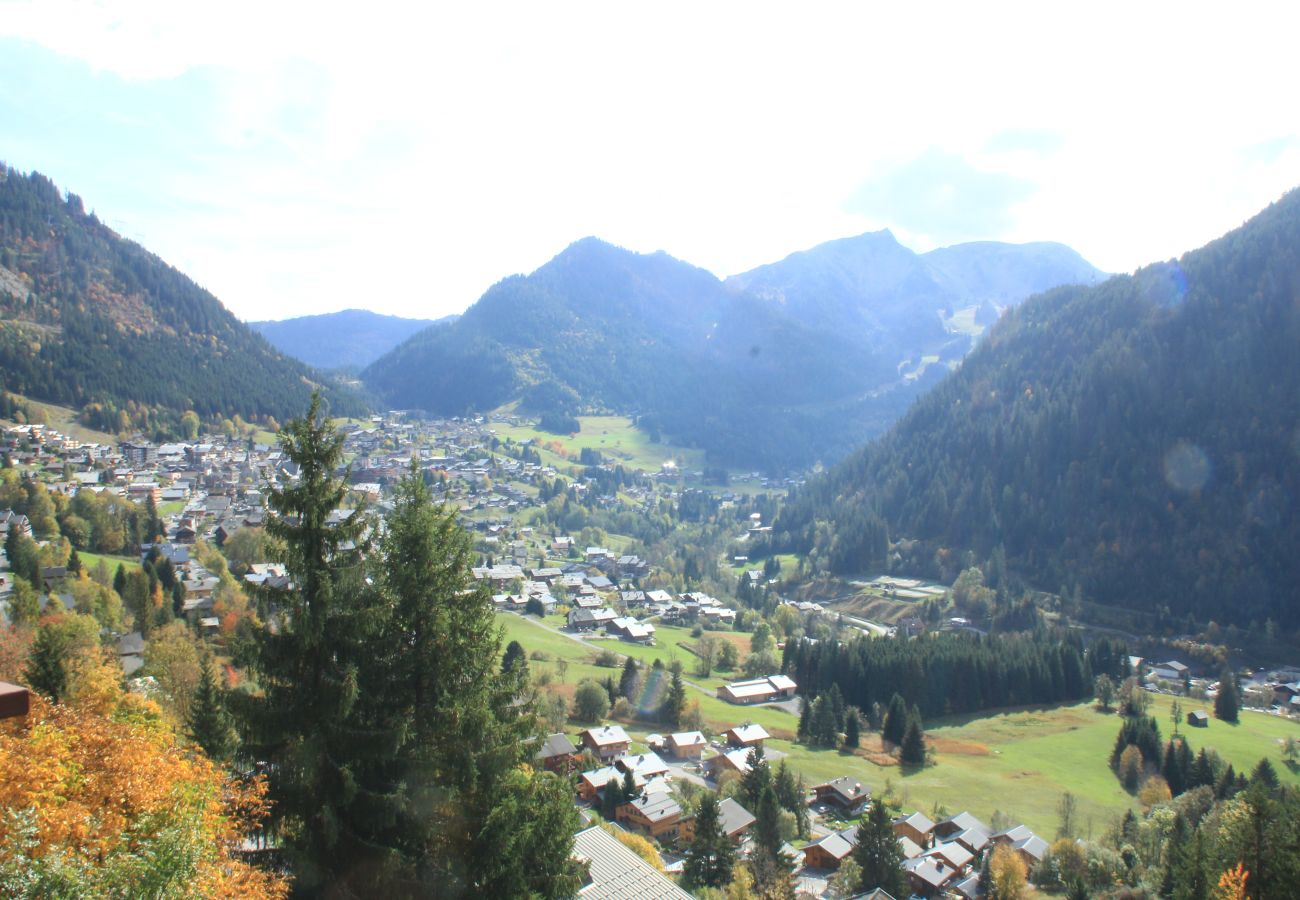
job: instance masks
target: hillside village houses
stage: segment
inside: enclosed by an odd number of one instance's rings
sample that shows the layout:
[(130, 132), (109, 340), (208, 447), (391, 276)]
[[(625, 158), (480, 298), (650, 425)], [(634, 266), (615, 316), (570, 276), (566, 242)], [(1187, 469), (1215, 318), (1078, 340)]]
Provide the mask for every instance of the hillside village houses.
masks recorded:
[[(654, 579), (658, 563), (599, 535), (592, 539), (521, 525), (519, 516), (538, 505), (537, 485), (560, 474), (521, 443), (505, 450), (484, 417), (418, 423), (398, 414), (341, 424), (353, 492), (336, 522), (364, 507), (383, 515), (390, 486), (407, 474), (414, 459), (436, 498), (451, 505), (471, 533), (481, 559), (472, 576), (486, 584), (501, 615), (564, 611), (565, 640), (654, 645), (665, 624), (727, 628), (739, 615), (730, 603), (698, 590), (670, 590)], [(296, 480), (298, 473), (277, 447), (245, 437), (207, 436), (192, 442), (158, 443), (136, 438), (113, 445), (79, 441), (44, 425), (5, 428), (0, 448), (27, 477), (42, 478), (51, 492), (106, 492), (158, 508), (165, 533), (144, 539), (139, 559), (155, 551), (174, 565), (183, 590), (181, 613), (197, 630), (212, 631), (220, 626), (212, 614), (221, 580), (199, 563), (199, 542), (218, 545), (265, 523), (267, 489)], [(746, 773), (751, 749), (771, 738), (763, 726), (739, 720), (714, 749), (701, 729), (651, 736), (645, 749), (618, 723), (600, 723), (577, 734), (558, 732), (539, 739), (533, 757), (539, 766), (573, 778), (575, 802), (598, 805), (609, 780), (630, 778), (638, 793), (617, 807), (619, 825), (670, 844), (688, 840), (694, 826), (674, 788), (683, 779), (714, 785), (725, 772)], [(995, 833), (968, 812), (935, 823), (918, 811), (893, 820), (910, 887), (918, 896), (975, 896), (979, 860), (1001, 842), (1032, 866), (1045, 852), (1047, 842), (1021, 825)], [(806, 797), (815, 821), (814, 838), (799, 849), (806, 872), (836, 870), (856, 843), (856, 826), (843, 820), (869, 807), (872, 792), (860, 780), (847, 774), (816, 785)], [(721, 700), (739, 705), (787, 702), (799, 687), (780, 672), (725, 684), (715, 690)], [(668, 470), (601, 502), (647, 506), (677, 497), (679, 473)], [(1258, 676), (1259, 693), (1280, 709), (1300, 709), (1300, 671), (1283, 670)], [(1151, 682), (1180, 686), (1199, 674), (1187, 664), (1172, 659), (1152, 666), (1137, 660), (1140, 673)], [(724, 831), (743, 848), (755, 817), (735, 798), (722, 801)], [(139, 632), (112, 636), (125, 674), (138, 674), (149, 644)], [(287, 587), (288, 572), (261, 559), (235, 573), (248, 584)], [(618, 871), (664, 887), (587, 831), (586, 852), (605, 854)], [(50, 567), (47, 602), (70, 604), (58, 567)], [(0, 508), (0, 531), (31, 531), (26, 515)], [(9, 614), (5, 600), (13, 582), (6, 565), (0, 576), (0, 618)], [(803, 600), (795, 611), (816, 614), (822, 608)], [(588, 751), (599, 764), (580, 772)]]

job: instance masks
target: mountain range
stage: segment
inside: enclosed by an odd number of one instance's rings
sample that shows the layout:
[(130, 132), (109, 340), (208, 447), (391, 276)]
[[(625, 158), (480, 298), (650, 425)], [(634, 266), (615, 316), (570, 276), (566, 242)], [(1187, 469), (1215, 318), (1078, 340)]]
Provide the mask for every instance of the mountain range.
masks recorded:
[(507, 278), (493, 286), (453, 324), (424, 329), (362, 371), (363, 382), (389, 405), (447, 415), (487, 410), (514, 400), (563, 431), (575, 427), (577, 412), (616, 412), (634, 415), (643, 429), (707, 451), (715, 462), (773, 467), (800, 466), (841, 456), (885, 428), (918, 396), (958, 362), (999, 313), (1036, 291), (1067, 283), (1094, 283), (1104, 276), (1070, 249), (1057, 244), (967, 244), (919, 255), (904, 247), (887, 231), (831, 242), (726, 280), (662, 253), (637, 254), (590, 237), (577, 242), (532, 274)]
[(280, 352), (320, 369), (358, 371), (373, 362), (423, 328), (453, 321), (457, 316), (449, 316), (434, 320), (405, 318), (358, 309), (348, 309), (342, 311), (271, 321), (251, 321), (247, 323), (250, 328), (262, 335)]
[(1018, 573), (1038, 588), (1160, 616), (1189, 615), (1202, 622), (1300, 624), (1300, 362), (1300, 190), (1292, 192), (1240, 228), (1194, 252), (1091, 287), (1065, 287), (1036, 296), (998, 321), (956, 372), (918, 402), (882, 439), (865, 447), (794, 495), (773, 526), (775, 548), (817, 552), (832, 569), (845, 573), (893, 570), (951, 579), (963, 558), (986, 562), (986, 570)]
[(314, 388), (322, 391), (337, 414), (357, 414), (368, 408), (365, 399), (354, 390), (334, 383), (308, 366), (284, 356), (237, 319), (216, 298), (157, 257), (109, 229), (72, 194), (63, 195), (49, 178), (0, 166), (0, 367), (6, 388), (38, 399), (80, 408), (87, 424), (113, 431), (128, 428), (172, 432), (183, 411), (190, 410), (209, 420), (238, 415), (249, 421), (301, 415)]

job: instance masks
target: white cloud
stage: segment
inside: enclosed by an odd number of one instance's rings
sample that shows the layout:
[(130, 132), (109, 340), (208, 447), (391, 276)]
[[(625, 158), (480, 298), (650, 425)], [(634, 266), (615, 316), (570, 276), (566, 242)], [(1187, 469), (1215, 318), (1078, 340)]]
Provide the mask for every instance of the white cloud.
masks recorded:
[[(383, 311), (429, 316), (462, 309), (498, 277), (537, 267), (571, 240), (591, 233), (642, 251), (661, 249), (725, 275), (833, 237), (884, 226), (924, 247), (957, 237), (1065, 241), (1103, 268), (1120, 271), (1194, 247), (1234, 226), (1300, 180), (1300, 109), (1289, 98), (1295, 13), (1284, 3), (1233, 9), (1210, 5), (1030, 4), (878, 9), (863, 5), (796, 7), (785, 4), (464, 4), (413, 11), (410, 4), (318, 5), (232, 3), (203, 8), (171, 2), (85, 3), (0, 3), (0, 33), (84, 62), (89, 70), (43, 86), (45, 102), (73, 109), (86, 83), (100, 89), (102, 120), (86, 116), (86, 151), (142, 160), (131, 197), (90, 164), (66, 176), (45, 160), (77, 159), (71, 150), (12, 112), (0, 124), (0, 143), (23, 150), (11, 163), (40, 169), (87, 198), (113, 197), (103, 214), (216, 292), (235, 312), (251, 319), (362, 305)], [(978, 204), (926, 205), (917, 174), (939, 154), (955, 170), (1018, 186), (981, 217)], [(188, 109), (185, 134), (157, 142), (154, 116), (134, 131), (104, 125), (142, 96)], [(892, 200), (846, 211), (846, 203), (865, 183)]]

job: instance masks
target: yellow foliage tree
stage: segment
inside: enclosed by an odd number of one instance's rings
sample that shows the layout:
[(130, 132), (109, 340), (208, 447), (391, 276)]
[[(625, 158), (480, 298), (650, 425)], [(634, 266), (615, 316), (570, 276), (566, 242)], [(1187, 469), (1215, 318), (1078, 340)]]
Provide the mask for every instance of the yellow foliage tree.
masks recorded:
[(657, 849), (643, 836), (606, 825), (604, 825), (607, 831), (614, 835), (622, 844), (635, 853), (658, 871), (664, 872), (664, 865), (662, 859)]
[(234, 853), (243, 837), (265, 814), (265, 785), (234, 780), (206, 759), (181, 749), (149, 701), (121, 694), (120, 688), (97, 673), (82, 675), (80, 695), (63, 704), (50, 704), (35, 695), (28, 717), (0, 725), (0, 806), (10, 813), (0, 820), (0, 894), (7, 897), (112, 896), (284, 898), (288, 890), (284, 879), (243, 863)]
[(1233, 868), (1229, 869), (1222, 873), (1212, 895), (1213, 900), (1246, 900), (1247, 896), (1246, 884), (1249, 874), (1245, 869), (1243, 864), (1239, 863)]
[(1025, 896), (1028, 876), (1026, 864), (1018, 853), (1004, 844), (998, 844), (993, 853), (990, 863), (990, 877), (993, 888), (992, 894), (1000, 900), (1018, 900)]
[(1168, 784), (1162, 776), (1152, 775), (1145, 780), (1139, 793), (1139, 801), (1148, 809), (1168, 802), (1173, 798)]

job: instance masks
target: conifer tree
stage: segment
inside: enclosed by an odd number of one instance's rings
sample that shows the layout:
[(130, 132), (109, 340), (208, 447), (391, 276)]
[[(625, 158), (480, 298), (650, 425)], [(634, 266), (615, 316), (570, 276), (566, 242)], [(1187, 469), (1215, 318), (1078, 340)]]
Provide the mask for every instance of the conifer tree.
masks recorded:
[(223, 762), (229, 758), (235, 747), (235, 737), (231, 720), (225, 705), (224, 692), (217, 679), (210, 655), (205, 654), (202, 663), (200, 680), (189, 709), (186, 725), (189, 736), (214, 761)]
[(860, 723), (859, 716), (856, 709), (851, 708), (846, 711), (845, 718), (844, 747), (850, 749), (855, 749), (859, 747), (860, 743)]
[(685, 884), (692, 889), (707, 887), (722, 888), (731, 881), (735, 860), (735, 850), (730, 838), (723, 832), (717, 795), (710, 791), (702, 795), (696, 814), (694, 836), (688, 850), (683, 872)]
[(857, 830), (857, 843), (852, 853), (862, 872), (861, 890), (865, 892), (878, 888), (895, 897), (905, 897), (906, 891), (902, 868), (903, 856), (901, 847), (894, 832), (887, 808), (881, 802), (872, 802), (869, 811)]
[(621, 781), (615, 776), (611, 776), (607, 782), (601, 796), (602, 802), (601, 808), (602, 814), (608, 821), (615, 821), (617, 808), (625, 801)]
[(385, 629), (391, 640), (376, 678), (391, 718), (404, 726), (405, 735), (390, 769), (390, 779), (406, 783), (408, 799), (391, 826), (411, 880), (422, 895), (474, 891), (490, 897), (515, 894), (526, 872), (528, 889), (544, 896), (564, 896), (576, 890), (574, 867), (569, 858), (578, 819), (565, 785), (551, 774), (526, 768), (535, 719), (524, 668), (517, 664), (502, 672), (502, 640), (487, 585), (473, 578), (474, 555), (469, 535), (457, 524), (453, 510), (439, 507), (413, 461), (411, 473), (399, 483), (380, 544), (375, 578), (392, 616)]
[(742, 775), (740, 785), (740, 792), (744, 801), (744, 805), (751, 810), (756, 810), (764, 792), (771, 786), (771, 773), (762, 744), (752, 747), (746, 757), (747, 772)]
[(1225, 667), (1221, 673), (1219, 691), (1215, 699), (1215, 716), (1223, 721), (1235, 724), (1239, 718), (1240, 698), (1235, 674), (1229, 667)]
[(750, 866), (760, 897), (780, 897), (793, 896), (792, 859), (782, 851), (783, 842), (780, 831), (780, 808), (773, 786), (769, 783), (764, 788), (755, 809), (754, 842), (750, 860)]
[(637, 788), (634, 776), (630, 768), (624, 772), (622, 784), (622, 794), (625, 802), (637, 799), (640, 795), (641, 791)]
[(279, 437), (284, 456), (298, 467), (298, 480), (269, 491), (267, 533), (275, 538), (293, 586), (286, 590), (258, 589), (276, 626), (259, 632), (251, 668), (263, 692), (236, 696), (245, 762), (267, 766), (272, 828), (279, 836), (300, 888), (308, 892), (346, 889), (349, 876), (385, 870), (395, 859), (391, 848), (381, 835), (399, 807), (401, 783), (376, 777), (383, 762), (391, 759), (400, 731), (399, 722), (383, 722), (379, 694), (362, 698), (367, 675), (388, 655), (377, 650), (384, 609), (366, 585), (361, 567), (361, 545), (369, 523), (359, 512), (339, 522), (331, 519), (347, 497), (347, 483), (334, 474), (342, 462), (342, 438), (321, 413), (319, 395), (314, 395), (306, 417), (289, 423)]
[(627, 657), (619, 683), (618, 693), (631, 702), (635, 701), (640, 686), (640, 672), (634, 657)]
[(882, 728), (882, 738), (888, 743), (896, 746), (900, 745), (906, 732), (909, 716), (905, 701), (900, 694), (895, 693), (891, 698)]
[(24, 677), (28, 686), (57, 703), (65, 697), (68, 689), (67, 657), (68, 647), (63, 633), (55, 624), (45, 624), (38, 628), (24, 672)]
[(686, 705), (686, 695), (685, 686), (682, 679), (680, 663), (673, 663), (670, 684), (661, 708), (661, 719), (674, 728), (679, 728)]
[(923, 729), (919, 712), (914, 709), (907, 726), (900, 750), (900, 760), (903, 764), (915, 766), (924, 765), (926, 757), (926, 749)]
[(811, 703), (806, 695), (801, 695), (800, 700), (800, 714), (797, 729), (797, 737), (801, 740), (808, 739), (811, 720)]

